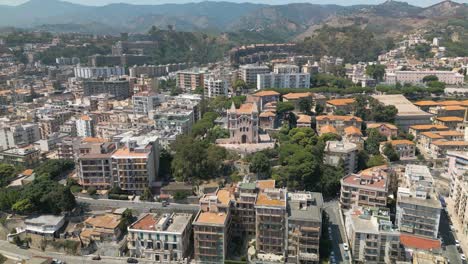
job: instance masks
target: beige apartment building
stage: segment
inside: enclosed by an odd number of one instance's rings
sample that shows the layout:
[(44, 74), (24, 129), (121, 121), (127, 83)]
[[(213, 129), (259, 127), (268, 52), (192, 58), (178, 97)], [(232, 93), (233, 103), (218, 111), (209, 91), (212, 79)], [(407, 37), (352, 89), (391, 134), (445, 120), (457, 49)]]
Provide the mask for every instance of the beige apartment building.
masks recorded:
[(344, 177), (341, 181), (340, 203), (342, 208), (348, 209), (354, 206), (362, 206), (385, 207), (387, 203), (387, 198), (391, 193), (391, 186), (393, 185), (394, 171), (386, 165), (374, 167), (362, 171), (356, 174), (351, 174)]
[(395, 84), (398, 82), (402, 84), (406, 83), (415, 84), (422, 84), (424, 77), (431, 75), (437, 76), (440, 82), (443, 82), (447, 84), (464, 84), (464, 76), (458, 72), (446, 71), (396, 71), (393, 73), (387, 73), (385, 77), (385, 82), (388, 84)]
[(383, 153), (386, 144), (388, 143), (392, 145), (396, 152), (402, 160), (407, 159), (412, 159), (416, 158), (416, 144), (413, 142), (409, 140), (391, 140), (386, 142), (382, 142), (380, 145), (380, 152)]
[(345, 174), (350, 174), (356, 172), (357, 168), (357, 158), (358, 148), (356, 144), (352, 143), (345, 142), (339, 141), (327, 141), (324, 151), (323, 159), (325, 164), (331, 165), (337, 167), (341, 165), (342, 161), (345, 169)]
[(198, 88), (203, 88), (204, 86), (204, 73), (196, 70), (192, 71), (191, 71), (185, 70), (187, 71), (181, 71), (176, 73), (176, 86), (184, 91), (193, 91), (197, 89)]
[(85, 188), (94, 187), (97, 189), (107, 189), (113, 186), (112, 163), (112, 155), (116, 148), (116, 144), (112, 142), (106, 142), (105, 140), (98, 138), (85, 138), (78, 147), (77, 168), (77, 172), (79, 179), (79, 184)]
[(451, 180), (450, 187), (450, 199), (452, 200), (454, 207), (454, 213), (450, 216), (456, 218), (461, 225), (462, 230), (461, 231), (465, 238), (468, 238), (468, 152), (460, 152), (450, 151), (447, 153), (448, 159), (448, 166), (447, 173)]
[(360, 130), (363, 122), (361, 118), (354, 116), (349, 116), (327, 115), (321, 116), (316, 116), (316, 129), (319, 135), (326, 133), (330, 133), (330, 130), (334, 130), (339, 135), (345, 135), (345, 128), (350, 127), (354, 127)]

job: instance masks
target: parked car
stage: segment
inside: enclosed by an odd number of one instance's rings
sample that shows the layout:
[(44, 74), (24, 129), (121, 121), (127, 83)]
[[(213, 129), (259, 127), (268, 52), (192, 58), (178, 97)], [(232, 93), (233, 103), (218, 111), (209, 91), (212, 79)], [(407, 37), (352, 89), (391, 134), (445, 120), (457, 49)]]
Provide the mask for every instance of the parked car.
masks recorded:
[(127, 261), (127, 263), (138, 263), (138, 260), (134, 258), (128, 258)]
[(350, 250), (349, 249), (349, 247), (347, 243), (344, 243), (343, 245), (343, 249), (346, 251)]
[(163, 201), (162, 204), (163, 207), (167, 207), (169, 204), (169, 202), (167, 201)]
[(460, 241), (459, 240), (455, 240), (455, 244), (457, 248), (460, 248)]
[(463, 254), (461, 254), (460, 257), (462, 261), (466, 261), (466, 256)]
[(101, 260), (101, 259), (100, 255), (96, 255), (98, 256), (94, 256), (93, 255), (92, 260), (97, 260), (95, 261)]

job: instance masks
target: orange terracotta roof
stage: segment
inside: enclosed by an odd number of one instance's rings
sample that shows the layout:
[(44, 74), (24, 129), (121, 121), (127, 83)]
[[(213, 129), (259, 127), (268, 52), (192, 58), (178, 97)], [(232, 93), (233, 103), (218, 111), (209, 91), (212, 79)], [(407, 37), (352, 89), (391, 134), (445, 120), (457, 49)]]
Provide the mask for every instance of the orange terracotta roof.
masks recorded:
[(466, 110), (466, 107), (465, 107), (458, 105), (450, 105), (448, 106), (444, 106), (443, 109), (447, 111), (459, 111)]
[(135, 157), (146, 157), (150, 154), (147, 152), (138, 152), (132, 151), (129, 149), (125, 147), (118, 149), (112, 156), (116, 158)]
[(439, 146), (468, 146), (468, 141), (451, 141), (440, 140), (432, 142), (432, 144)]
[(86, 228), (80, 233), (80, 237), (85, 238), (90, 238), (92, 236), (100, 236), (101, 233), (92, 229), (86, 229)]
[(432, 139), (442, 139), (445, 138), (435, 133), (431, 132), (422, 132), (421, 135), (428, 137)]
[(308, 92), (306, 93), (289, 93), (285, 95), (283, 95), (283, 99), (284, 98), (288, 100), (293, 100), (302, 98), (311, 97), (312, 95), (313, 94)]
[(458, 131), (436, 131), (438, 132), (434, 132), (441, 136), (464, 136), (464, 134)]
[(436, 120), (443, 122), (463, 122), (463, 118), (454, 116), (448, 116), (446, 117), (437, 117)]
[(24, 170), (21, 174), (25, 176), (31, 176), (33, 174), (33, 170), (31, 169), (26, 169), (28, 170)]
[(81, 120), (86, 121), (91, 121), (91, 119), (88, 115), (84, 115), (80, 117)]
[(197, 223), (212, 224), (222, 225), (225, 223), (227, 216), (227, 214), (226, 213), (206, 212), (201, 212), (196, 221)]
[(83, 138), (82, 141), (84, 143), (104, 143), (109, 141), (103, 138), (91, 137), (85, 137), (87, 138)]
[(229, 205), (231, 200), (234, 199), (233, 195), (231, 194), (229, 190), (223, 189), (219, 190), (218, 190), (217, 194), (217, 198), (220, 203), (226, 206), (228, 206)]
[(246, 104), (242, 104), (239, 109), (236, 110), (237, 113), (242, 114), (251, 114), (253, 110), (253, 108), (254, 108), (252, 103), (244, 103)]
[(400, 237), (400, 241), (402, 245), (406, 248), (419, 249), (424, 250), (437, 249), (441, 247), (441, 244), (439, 240), (432, 239), (428, 238), (418, 237), (413, 235), (405, 234), (401, 234)]
[(266, 189), (270, 189), (275, 188), (275, 180), (259, 180), (256, 185), (258, 189), (262, 190)]
[(270, 198), (267, 194), (263, 193), (260, 193), (257, 198), (256, 203), (256, 205), (263, 206), (285, 206), (286, 204), (286, 202), (282, 200), (274, 199)]
[(393, 145), (393, 146), (398, 145), (414, 145), (415, 143), (409, 140), (404, 140), (405, 139), (401, 140), (392, 140), (387, 142)]
[(374, 128), (378, 128), (382, 126), (386, 126), (388, 128), (392, 130), (396, 130), (398, 129), (395, 125), (388, 123), (369, 123), (368, 125), (367, 123), (367, 128), (371, 128), (370, 129)]
[(459, 105), (463, 102), (459, 101), (452, 100), (449, 100), (445, 101), (441, 101), (437, 103), (442, 106), (448, 106)]
[(343, 106), (347, 105), (352, 104), (356, 101), (355, 100), (354, 98), (347, 98), (343, 99), (335, 99), (327, 101), (327, 105), (328, 104), (336, 106)]
[(156, 215), (152, 214), (148, 214), (141, 218), (136, 222), (130, 226), (131, 229), (148, 230), (155, 230), (155, 227), (159, 220), (160, 220)]
[(271, 111), (265, 111), (267, 112), (263, 112), (258, 116), (261, 117), (274, 117), (277, 115)]
[(297, 119), (297, 123), (309, 123), (313, 122), (310, 120), (312, 120), (311, 116), (307, 115), (299, 115), (299, 118)]
[(425, 101), (419, 101), (414, 103), (414, 105), (419, 106), (436, 106), (440, 104), (434, 101), (428, 100)]
[(328, 133), (332, 133), (337, 134), (337, 132), (336, 128), (330, 125), (326, 125), (326, 126), (321, 127), (320, 132), (322, 134)]
[(433, 129), (440, 130), (448, 129), (448, 127), (443, 125), (437, 124), (432, 124), (428, 125), (418, 125), (410, 126), (411, 129), (418, 130), (429, 130)]
[(121, 216), (112, 214), (106, 214), (104, 215), (103, 215), (91, 217), (85, 220), (85, 223), (94, 227), (94, 228), (98, 228), (115, 229), (120, 224), (121, 220)]
[(273, 91), (261, 91), (254, 94), (254, 95), (259, 97), (268, 96), (275, 96), (280, 95), (280, 93)]
[(336, 120), (345, 121), (349, 121), (354, 119), (359, 122), (362, 122), (362, 119), (358, 117), (354, 116), (347, 116), (329, 115), (324, 115), (320, 116), (317, 116), (316, 119), (318, 121), (322, 121), (327, 119), (330, 120)]
[(346, 135), (358, 135), (362, 136), (362, 133), (360, 129), (354, 126), (349, 126), (344, 129)]

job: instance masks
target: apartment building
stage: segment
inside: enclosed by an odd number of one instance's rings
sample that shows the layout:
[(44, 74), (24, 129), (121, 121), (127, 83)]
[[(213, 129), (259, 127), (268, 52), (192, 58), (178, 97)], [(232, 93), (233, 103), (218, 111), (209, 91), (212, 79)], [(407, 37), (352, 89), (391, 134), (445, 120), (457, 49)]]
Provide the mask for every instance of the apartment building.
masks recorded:
[(272, 188), (268, 188), (262, 190), (258, 195), (255, 206), (256, 218), (256, 245), (257, 257), (262, 258), (261, 255), (276, 255), (284, 258), (286, 257), (287, 237), (287, 189)]
[(28, 145), (40, 140), (40, 132), (39, 128), (37, 124), (31, 124), (3, 124), (0, 128), (0, 149), (7, 149), (24, 146)]
[(227, 96), (229, 91), (230, 82), (227, 80), (219, 78), (215, 78), (214, 76), (206, 75), (204, 81), (204, 93), (205, 97), (210, 98), (211, 98), (219, 96)]
[(319, 250), (322, 222), (323, 198), (321, 193), (305, 192), (297, 192), (295, 193), (288, 193), (288, 210), (287, 227), (288, 231), (287, 252), (287, 256), (286, 263), (318, 263), (320, 257)]
[(434, 158), (445, 158), (446, 153), (449, 151), (468, 151), (468, 141), (459, 140), (455, 141), (439, 140), (435, 141), (433, 141), (431, 145), (431, 157)]
[(402, 259), (402, 250), (400, 247), (400, 232), (394, 229), (390, 217), (390, 211), (384, 208), (360, 207), (356, 207), (345, 213), (345, 228), (349, 242), (349, 246), (354, 261), (358, 263), (394, 263)]
[(434, 180), (428, 167), (419, 165), (409, 164), (405, 167), (405, 172), (399, 186), (397, 195), (396, 224), (399, 228), (400, 232), (412, 235), (436, 239), (438, 234), (441, 210), (441, 204), (434, 189)]
[(76, 120), (76, 124), (77, 134), (80, 137), (94, 137), (95, 135), (95, 122), (92, 117), (88, 115), (84, 115), (82, 116)]
[(175, 131), (180, 134), (187, 134), (191, 132), (192, 127), (195, 122), (195, 115), (194, 110), (180, 107), (161, 107), (156, 110), (150, 113), (150, 114), (155, 121), (155, 125), (156, 129), (161, 130), (168, 130)]
[(467, 105), (439, 105), (434, 107), (430, 107), (429, 112), (433, 114), (438, 117), (457, 117), (464, 118), (465, 114), (467, 110)]
[(156, 93), (151, 91), (143, 91), (132, 96), (133, 108), (133, 113), (135, 114), (144, 115), (148, 115), (151, 111), (155, 110), (166, 100), (165, 95)]
[(268, 74), (270, 71), (269, 67), (264, 65), (259, 65), (250, 64), (246, 65), (241, 65), (239, 68), (239, 75), (240, 79), (244, 81), (249, 87), (255, 87), (257, 84), (257, 75), (262, 74)]
[(310, 74), (306, 73), (281, 73), (283, 74), (275, 73), (267, 73), (263, 74), (257, 74), (257, 83), (256, 85), (258, 91), (259, 90), (270, 88), (310, 88)]
[(311, 106), (314, 102), (314, 94), (309, 92), (305, 92), (307, 93), (289, 93), (285, 95), (282, 96), (284, 102), (290, 102), (294, 105), (295, 109), (293, 110), (297, 111), (300, 111), (300, 102), (304, 100), (309, 101), (311, 104)]
[(250, 237), (255, 236), (255, 205), (259, 189), (257, 188), (257, 184), (253, 182), (251, 183), (246, 183), (242, 182), (237, 185), (234, 195), (235, 195), (235, 205), (233, 209), (233, 234), (236, 235), (246, 236)]
[(386, 137), (388, 138), (386, 139), (391, 139), (392, 137), (396, 137), (398, 134), (398, 127), (395, 126), (395, 125), (388, 123), (368, 123), (367, 125), (367, 129), (376, 129), (379, 133), (380, 134)]
[(103, 94), (108, 94), (113, 95), (116, 99), (121, 100), (129, 98), (131, 95), (130, 84), (128, 80), (114, 79), (110, 79), (108, 80), (86, 80), (82, 82), (83, 91), (83, 95), (86, 96), (96, 95)]
[(345, 128), (352, 126), (360, 129), (362, 125), (362, 119), (358, 117), (354, 116), (350, 116), (328, 115), (321, 116), (317, 116), (316, 119), (317, 124), (316, 129), (319, 134), (320, 135), (325, 133), (329, 133), (329, 131), (335, 131), (339, 135), (344, 135)]
[(385, 78), (385, 82), (388, 84), (394, 84), (398, 83), (405, 84), (403, 83), (418, 84), (422, 84), (424, 77), (432, 75), (437, 76), (439, 81), (444, 83), (453, 85), (458, 84), (464, 84), (464, 76), (458, 72), (444, 71), (396, 71), (393, 73), (386, 73)]
[(205, 195), (200, 201), (200, 205), (201, 209), (195, 218), (193, 223), (194, 241), (194, 257), (195, 263), (202, 264), (207, 264), (224, 263), (225, 257), (226, 257), (231, 236), (231, 225), (232, 217), (230, 208), (232, 203), (233, 197), (228, 190), (219, 190), (213, 195)]
[(439, 140), (446, 141), (463, 141), (464, 138), (464, 134), (460, 132), (456, 131), (437, 131), (435, 132), (424, 132), (420, 133), (417, 143), (418, 147), (419, 147), (425, 151), (426, 153), (431, 154), (431, 152), (432, 142), (439, 141)]
[(443, 117), (438, 117), (434, 119), (435, 124), (437, 124), (445, 126), (449, 128), (449, 130), (456, 130), (460, 127), (458, 126), (463, 123), (464, 119), (463, 117), (451, 116), (445, 116)]
[(77, 164), (77, 172), (79, 180), (79, 184), (85, 188), (93, 187), (97, 189), (108, 189), (115, 185), (114, 184), (112, 166), (112, 155), (116, 148), (116, 144), (111, 142), (106, 142), (105, 140), (97, 138), (85, 138), (78, 147)]
[(57, 143), (57, 156), (59, 159), (63, 159), (74, 160), (77, 156), (78, 151), (78, 147), (81, 142), (82, 141), (78, 138), (70, 137), (66, 137), (61, 140), (61, 141)]
[(12, 148), (0, 152), (0, 163), (4, 163), (16, 166), (21, 166), (25, 168), (33, 168), (39, 164), (41, 158), (40, 154), (40, 150), (31, 145), (22, 147)]
[(187, 69), (186, 68), (190, 65), (186, 63), (178, 63), (178, 64), (156, 65), (152, 65), (134, 66), (129, 68), (129, 75), (132, 77), (139, 77), (142, 75), (144, 75), (150, 78), (159, 77), (167, 75), (171, 72)]
[(324, 163), (330, 165), (337, 167), (343, 165), (345, 169), (345, 174), (347, 175), (356, 172), (357, 168), (357, 158), (358, 148), (356, 144), (339, 141), (327, 141), (324, 151)]
[(157, 214), (150, 213), (144, 215), (128, 227), (127, 246), (131, 257), (143, 258), (158, 263), (185, 263), (191, 251), (192, 237), (191, 239), (193, 214), (185, 213)]
[(341, 181), (340, 203), (342, 208), (348, 209), (354, 206), (386, 207), (387, 202), (387, 198), (392, 192), (391, 187), (393, 184), (394, 171), (386, 165), (374, 167), (362, 171), (356, 174), (351, 174), (344, 177)]
[(111, 213), (107, 213), (102, 215), (94, 215), (88, 218), (84, 222), (84, 227), (80, 233), (80, 237), (84, 244), (89, 245), (93, 241), (98, 242), (102, 242), (106, 241), (109, 242), (114, 241), (118, 241), (122, 233), (120, 226), (122, 219), (122, 215)]
[(125, 74), (125, 70), (124, 68), (119, 66), (111, 67), (83, 67), (79, 66), (74, 68), (74, 76), (77, 78), (89, 79), (96, 78), (107, 78), (113, 76), (120, 76)]
[(413, 135), (416, 141), (417, 140), (418, 140), (420, 133), (427, 132), (446, 131), (450, 130), (449, 129), (448, 127), (443, 125), (437, 124), (429, 124), (425, 125), (414, 125), (409, 127), (409, 133)]
[(409, 140), (389, 140), (391, 141), (382, 142), (380, 145), (380, 152), (383, 153), (386, 144), (390, 144), (395, 150), (401, 160), (408, 159), (412, 159), (416, 158), (416, 144), (413, 142)]
[(203, 88), (204, 86), (204, 75), (205, 73), (196, 69), (194, 70), (190, 70), (180, 71), (176, 73), (176, 86), (184, 91), (193, 91), (197, 89), (198, 88)]
[(277, 74), (284, 74), (299, 73), (299, 66), (291, 64), (275, 64), (273, 68), (273, 72)]
[(338, 111), (343, 113), (345, 114), (349, 114), (353, 112), (354, 111), (354, 107), (355, 99), (353, 98), (344, 98), (340, 99), (336, 99), (328, 100), (326, 103), (326, 111), (329, 113), (334, 113)]
[(460, 152), (450, 151), (447, 153), (448, 161), (448, 166), (447, 173), (451, 180), (450, 185), (450, 198), (453, 203), (454, 213), (450, 216), (457, 219), (461, 225), (461, 233), (465, 235), (465, 239), (468, 235), (468, 167), (468, 152)]

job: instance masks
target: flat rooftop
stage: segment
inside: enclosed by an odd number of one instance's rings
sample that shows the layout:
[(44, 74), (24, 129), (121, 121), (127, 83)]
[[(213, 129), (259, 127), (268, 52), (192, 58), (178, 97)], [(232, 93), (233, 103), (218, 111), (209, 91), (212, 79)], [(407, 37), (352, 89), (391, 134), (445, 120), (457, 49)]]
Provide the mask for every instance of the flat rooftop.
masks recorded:
[(227, 218), (227, 214), (226, 213), (214, 212), (201, 212), (195, 222), (199, 224), (205, 224), (224, 225), (225, 223)]

